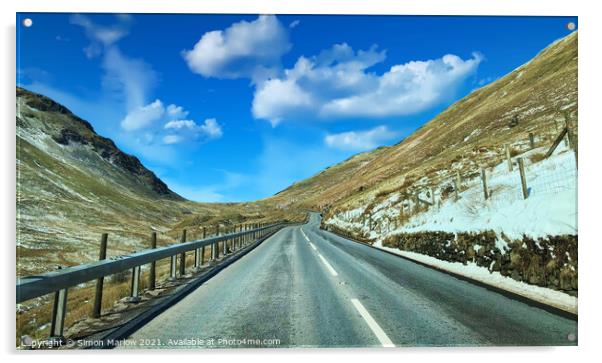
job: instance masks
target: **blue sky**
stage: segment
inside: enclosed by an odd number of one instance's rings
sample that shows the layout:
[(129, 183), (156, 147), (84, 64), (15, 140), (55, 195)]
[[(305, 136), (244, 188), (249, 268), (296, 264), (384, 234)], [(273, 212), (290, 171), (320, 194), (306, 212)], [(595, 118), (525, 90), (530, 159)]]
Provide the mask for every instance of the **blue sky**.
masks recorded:
[[(325, 16), (313, 15), (259, 16), (255, 15), (69, 14), (21, 14), (17, 15), (17, 84), (55, 99), (91, 123), (99, 134), (113, 139), (122, 150), (137, 156), (175, 191), (194, 201), (243, 201), (267, 197), (354, 154), (383, 145), (394, 145), (455, 101), (520, 66), (553, 41), (569, 34), (567, 22), (577, 22), (576, 17)], [(25, 17), (34, 20), (31, 28), (20, 25)]]

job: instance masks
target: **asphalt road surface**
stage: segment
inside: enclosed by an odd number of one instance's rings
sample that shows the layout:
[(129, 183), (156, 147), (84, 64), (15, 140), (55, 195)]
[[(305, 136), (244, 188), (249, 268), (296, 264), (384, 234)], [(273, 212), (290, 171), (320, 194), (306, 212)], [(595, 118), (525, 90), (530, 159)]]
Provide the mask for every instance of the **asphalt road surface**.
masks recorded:
[(577, 322), (551, 313), (443, 273), (358, 243), (350, 241), (319, 229), (320, 219), (319, 214), (311, 214), (308, 224), (284, 228), (136, 332), (129, 339), (137, 348), (258, 347), (344, 347), (535, 345), (576, 345)]

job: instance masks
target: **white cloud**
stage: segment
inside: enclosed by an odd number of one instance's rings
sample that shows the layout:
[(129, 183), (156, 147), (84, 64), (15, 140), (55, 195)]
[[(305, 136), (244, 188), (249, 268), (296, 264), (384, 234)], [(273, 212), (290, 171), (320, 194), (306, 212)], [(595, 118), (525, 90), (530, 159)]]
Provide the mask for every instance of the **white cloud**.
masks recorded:
[(141, 59), (131, 58), (123, 54), (117, 45), (118, 41), (128, 35), (132, 20), (131, 16), (124, 14), (115, 15), (116, 22), (108, 25), (100, 25), (93, 22), (88, 16), (76, 14), (70, 17), (70, 23), (83, 27), (87, 36), (91, 42), (88, 46), (83, 49), (87, 57), (91, 58), (103, 55), (102, 66), (105, 72), (102, 79), (104, 88), (115, 94), (120, 101), (125, 101), (127, 111), (131, 111), (144, 105), (148, 102), (148, 95), (157, 82), (158, 76), (151, 66)]
[(176, 104), (169, 104), (166, 109), (168, 116), (175, 119), (180, 118), (184, 118), (188, 116), (189, 112), (184, 110), (183, 107), (175, 105)]
[(161, 119), (164, 114), (165, 110), (161, 101), (157, 99), (153, 102), (147, 105), (139, 107), (133, 110), (127, 114), (125, 118), (121, 122), (122, 128), (128, 131), (138, 130), (147, 127), (157, 120)]
[(170, 145), (172, 144), (176, 144), (181, 142), (185, 140), (184, 139), (181, 135), (167, 134), (169, 135), (165, 135), (162, 140), (164, 144)]
[(194, 72), (206, 77), (227, 78), (250, 78), (256, 81), (262, 80), (275, 75), (280, 67), (280, 57), (289, 50), (291, 46), (288, 39), (288, 33), (275, 16), (262, 15), (252, 22), (243, 21), (233, 24), (225, 30), (216, 30), (205, 33), (192, 49), (184, 51), (183, 55), (190, 69)]
[(223, 135), (222, 127), (218, 124), (216, 119), (214, 118), (209, 118), (211, 119), (206, 119), (202, 125), (201, 124), (200, 129), (201, 133), (212, 139), (219, 138)]
[(204, 124), (198, 125), (194, 120), (171, 120), (164, 125), (164, 129), (169, 130), (172, 134), (166, 135), (163, 139), (164, 144), (174, 144), (186, 141), (207, 140), (220, 138), (223, 134), (222, 128), (215, 118), (205, 119)]
[(88, 37), (95, 42), (99, 42), (106, 46), (111, 45), (127, 35), (129, 31), (129, 27), (131, 23), (131, 17), (127, 15), (123, 14), (116, 16), (118, 22), (110, 25), (99, 25), (94, 23), (86, 16), (79, 14), (75, 14), (70, 17), (70, 22), (75, 25), (78, 25), (84, 28)]
[(390, 131), (386, 126), (382, 125), (366, 131), (352, 131), (335, 134), (330, 134), (325, 137), (324, 142), (330, 147), (347, 151), (363, 151), (373, 149), (384, 144), (387, 141), (397, 136), (395, 132)]
[(191, 129), (191, 130), (197, 127), (197, 124), (192, 120), (172, 120), (165, 124), (164, 128), (167, 129), (173, 129), (178, 130), (186, 128), (187, 129)]
[(408, 115), (423, 111), (450, 98), (466, 78), (475, 72), (482, 57), (475, 53), (471, 59), (463, 60), (457, 56), (449, 54), (435, 60), (415, 61), (393, 66), (381, 76), (367, 70), (371, 67), (385, 60), (386, 53), (373, 47), (369, 50), (356, 52), (346, 44), (338, 44), (312, 58), (300, 57), (293, 68), (285, 70), (283, 76), (268, 80), (257, 86), (254, 97), (252, 109), (254, 117), (268, 120), (275, 124), (285, 119), (296, 118), (309, 115), (321, 118), (360, 117), (378, 117)]

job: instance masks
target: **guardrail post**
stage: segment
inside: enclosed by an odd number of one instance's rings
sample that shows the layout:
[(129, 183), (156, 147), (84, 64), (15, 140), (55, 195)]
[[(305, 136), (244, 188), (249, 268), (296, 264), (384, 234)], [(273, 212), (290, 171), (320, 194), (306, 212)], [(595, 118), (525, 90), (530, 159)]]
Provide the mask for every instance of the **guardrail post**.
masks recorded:
[[(156, 287), (156, 261), (152, 261), (150, 265), (149, 280), (149, 289), (153, 291)], [(151, 249), (155, 249), (157, 245), (157, 236), (156, 232), (152, 232), (151, 237)]]
[[(67, 289), (61, 289), (55, 293), (50, 332), (50, 337), (54, 339), (64, 339), (63, 333), (64, 331), (64, 323), (66, 314), (67, 300)], [(60, 265), (57, 269), (61, 269)]]
[[(180, 277), (184, 276), (186, 272), (186, 252), (182, 252), (180, 255), (180, 262), (179, 271)], [(185, 243), (186, 241), (186, 236), (187, 232), (184, 228), (182, 234), (181, 238), (180, 243)]]
[[(214, 252), (214, 257), (211, 259), (215, 260), (219, 258), (219, 242), (214, 242), (216, 243), (212, 244), (212, 252)], [(218, 224), (216, 227), (215, 237), (219, 237), (220, 233), (220, 228)]]
[[(227, 244), (228, 240), (226, 237), (222, 242), (222, 256), (226, 256), (228, 253), (228, 248)], [(228, 229), (225, 225), (224, 227), (224, 235), (227, 235), (228, 233)]]
[[(201, 254), (200, 261), (200, 265), (201, 267), (204, 263), (205, 255), (205, 246), (204, 246), (202, 247), (201, 248)], [(205, 239), (206, 239), (206, 227), (203, 227), (203, 231), (202, 238)]]
[(139, 296), (139, 289), (140, 275), (141, 267), (137, 266), (132, 269), (132, 274), (131, 289), (130, 296), (127, 300), (128, 302), (133, 303), (137, 303), (141, 300)]
[(177, 255), (173, 255), (171, 256), (170, 269), (170, 274), (169, 281), (173, 281), (177, 280), (176, 274), (177, 268), (176, 269), (177, 261)]
[[(93, 307), (92, 316), (94, 318), (98, 318), (101, 316), (102, 302), (102, 298), (104, 281), (104, 277), (97, 278), (96, 285), (95, 298)], [(99, 256), (99, 260), (103, 260), (106, 259), (106, 255), (108, 235), (106, 232), (101, 235), (100, 249)]]

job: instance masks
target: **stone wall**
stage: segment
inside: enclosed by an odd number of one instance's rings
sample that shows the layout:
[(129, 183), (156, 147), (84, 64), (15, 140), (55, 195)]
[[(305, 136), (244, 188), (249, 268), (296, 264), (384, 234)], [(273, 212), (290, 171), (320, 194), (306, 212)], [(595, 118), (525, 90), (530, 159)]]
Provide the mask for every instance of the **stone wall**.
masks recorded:
[(427, 232), (403, 233), (387, 237), (383, 242), (384, 246), (415, 252), (431, 256), (446, 261), (464, 263), (473, 262), (492, 271), (497, 271), (518, 281), (559, 290), (576, 296), (578, 291), (578, 278), (577, 235), (571, 235), (549, 236), (535, 239), (525, 236), (519, 240), (508, 241), (506, 246), (501, 251), (496, 242), (500, 237), (508, 239), (504, 236), (498, 237), (494, 231), (455, 233), (436, 231)]

